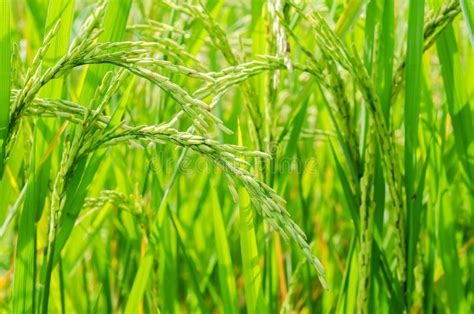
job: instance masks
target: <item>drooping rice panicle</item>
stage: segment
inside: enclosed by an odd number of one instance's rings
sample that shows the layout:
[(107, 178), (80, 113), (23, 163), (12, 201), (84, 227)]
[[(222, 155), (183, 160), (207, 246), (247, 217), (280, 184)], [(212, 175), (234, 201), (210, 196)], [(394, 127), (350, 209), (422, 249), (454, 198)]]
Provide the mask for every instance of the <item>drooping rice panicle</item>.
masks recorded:
[[(164, 124), (160, 126), (145, 126), (131, 127), (123, 124), (118, 127), (123, 131), (113, 129), (114, 133), (108, 132), (101, 138), (85, 147), (81, 147), (81, 152), (88, 153), (97, 148), (113, 145), (130, 141), (150, 141), (160, 143), (171, 143), (184, 147), (188, 147), (194, 151), (205, 156), (214, 162), (226, 172), (233, 181), (237, 181), (245, 187), (249, 193), (253, 204), (274, 229), (281, 233), (284, 237), (292, 239), (300, 246), (309, 262), (315, 267), (323, 287), (327, 287), (324, 277), (324, 270), (319, 260), (312, 254), (303, 231), (292, 221), (284, 206), (284, 200), (276, 194), (274, 190), (264, 183), (258, 181), (247, 171), (239, 167), (234, 163), (249, 164), (237, 156), (268, 158), (268, 154), (257, 151), (248, 151), (239, 146), (222, 144), (210, 139), (201, 136), (175, 130)], [(67, 102), (37, 99), (31, 107), (31, 112), (36, 114), (40, 113), (48, 115), (58, 115), (73, 122), (84, 121), (92, 112), (86, 108)], [(98, 128), (104, 128), (111, 118), (97, 116), (95, 124)]]
[[(369, 112), (373, 119), (379, 145), (381, 151), (385, 178), (387, 181), (393, 204), (394, 220), (394, 224), (397, 231), (395, 235), (397, 262), (398, 264), (397, 271), (400, 281), (404, 282), (406, 277), (405, 263), (405, 208), (402, 176), (399, 162), (396, 154), (393, 137), (384, 119), (380, 102), (372, 82), (365, 68), (358, 57), (348, 50), (342, 42), (329, 27), (326, 22), (319, 13), (313, 11), (308, 19), (316, 35), (316, 39), (321, 48), (335, 61), (351, 74), (358, 84)], [(303, 14), (304, 14), (296, 5), (292, 5)]]
[[(291, 61), (289, 56), (290, 48), (289, 42), (286, 35), (286, 31), (283, 25), (282, 19), (284, 19), (283, 12), (284, 1), (280, 0), (268, 0), (268, 9), (270, 16), (272, 20), (272, 31), (275, 37), (276, 55), (283, 58), (286, 68), (291, 71), (292, 67)], [(274, 75), (273, 80), (273, 87), (276, 89), (278, 85), (280, 72), (277, 70)]]
[[(191, 5), (190, 4), (178, 5), (176, 3), (164, 2), (159, 1), (164, 5), (168, 6), (187, 15), (198, 19), (203, 25), (209, 34), (215, 46), (220, 50), (227, 61), (231, 66), (235, 66), (242, 61), (240, 56), (236, 55), (231, 46), (225, 32), (204, 7)], [(262, 138), (259, 134), (263, 132), (262, 127), (263, 120), (261, 110), (257, 100), (256, 93), (254, 86), (246, 82), (242, 86), (243, 93), (245, 96), (245, 104), (251, 116), (256, 135), (254, 139), (258, 149), (262, 149)]]
[(474, 10), (471, 0), (349, 1), (262, 0), (256, 1), (70, 0), (0, 1), (0, 147), (0, 249), (0, 312), (149, 313), (242, 313), (391, 312), (395, 313), (472, 312), (472, 280), (474, 267), (472, 230), (474, 166), (471, 159), (473, 83), (469, 79), (474, 65), (472, 49)]
[[(429, 16), (425, 22), (424, 29), (424, 51), (428, 50), (434, 43), (436, 39), (452, 22), (462, 11), (458, 0), (451, 1), (451, 0), (444, 3), (436, 14)], [(404, 59), (398, 66), (393, 78), (392, 99), (396, 98), (401, 88), (403, 82), (406, 64), (406, 60)]]

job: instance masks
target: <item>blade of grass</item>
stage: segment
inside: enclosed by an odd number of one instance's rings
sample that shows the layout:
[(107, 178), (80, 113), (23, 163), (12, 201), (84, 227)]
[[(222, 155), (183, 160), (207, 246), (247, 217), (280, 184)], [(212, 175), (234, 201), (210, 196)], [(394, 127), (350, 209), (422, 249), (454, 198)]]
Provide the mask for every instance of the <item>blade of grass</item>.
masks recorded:
[[(348, 300), (349, 293), (349, 289), (351, 285), (350, 280), (350, 274), (354, 272), (351, 270), (353, 266), (352, 262), (354, 254), (356, 248), (357, 240), (356, 242), (357, 237), (353, 236), (351, 240), (347, 257), (346, 265), (342, 281), (340, 287), (341, 288), (336, 304), (335, 309), (341, 313), (346, 313), (347, 311), (348, 304), (355, 304), (356, 300), (353, 298)], [(352, 287), (354, 288), (356, 287), (352, 283)]]
[[(296, 153), (297, 145), (306, 115), (308, 106), (310, 93), (303, 93), (301, 93), (305, 96), (301, 98), (301, 105), (295, 109), (294, 117), (288, 124), (285, 128), (291, 128), (290, 136), (288, 142), (286, 146), (283, 154), (280, 158), (285, 161), (291, 161)], [(285, 189), (288, 178), (288, 174), (287, 176), (286, 173), (278, 178), (277, 185), (278, 183), (277, 190), (281, 195)], [(275, 169), (275, 163), (277, 156), (273, 156), (272, 161), (271, 168), (271, 184), (275, 178), (276, 171), (280, 171), (277, 169)], [(287, 132), (282, 132), (279, 140), (282, 140), (286, 133)], [(308, 90), (312, 84), (307, 84)]]
[[(20, 218), (20, 232), (17, 241), (17, 251), (15, 261), (15, 265), (14, 288), (13, 299), (21, 303), (19, 307), (25, 309), (29, 307), (31, 311), (35, 310), (36, 294), (36, 252), (37, 224), (44, 200), (39, 200), (40, 192), (46, 193), (46, 188), (37, 180), (40, 180), (40, 174), (44, 165), (41, 161), (44, 157), (38, 158), (43, 151), (43, 143), (37, 144), (44, 141), (44, 137), (42, 137), (39, 128), (34, 128), (33, 133), (32, 153), (30, 165), (28, 183), (26, 187), (26, 194)], [(32, 293), (27, 297), (23, 294)], [(51, 147), (56, 145), (52, 142)], [(28, 290), (30, 286), (34, 289)], [(39, 165), (36, 164), (39, 159)], [(60, 135), (61, 129), (58, 133)], [(14, 301), (14, 308), (16, 306)]]
[(408, 221), (410, 221), (407, 229), (409, 234), (408, 245), (408, 273), (409, 275), (407, 284), (408, 286), (407, 290), (408, 308), (415, 309), (422, 305), (415, 303), (416, 299), (414, 295), (422, 293), (419, 286), (416, 282), (417, 260), (415, 260), (424, 254), (420, 250), (420, 232), (423, 227), (418, 222), (422, 221), (423, 199), (422, 195), (424, 191), (425, 185), (426, 172), (428, 167), (430, 154), (430, 147), (428, 147), (426, 159), (421, 170), (419, 181), (413, 198), (413, 202), (411, 210), (408, 214)]
[(11, 61), (11, 57), (12, 51), (11, 47), (10, 24), (10, 0), (2, 0), (0, 3), (0, 180), (3, 176), (4, 168), (5, 142), (9, 123), (10, 101)]
[(472, 112), (463, 80), (465, 76), (463, 72), (458, 49), (454, 33), (452, 26), (450, 26), (440, 35), (436, 44), (438, 56), (440, 60), (442, 77), (444, 84), (448, 109), (452, 122), (456, 150), (462, 166), (464, 170), (468, 189), (472, 192), (474, 191), (474, 162), (472, 158), (474, 144), (474, 125)]
[(459, 263), (459, 257), (456, 253), (458, 248), (455, 237), (455, 219), (451, 204), (449, 202), (449, 193), (457, 193), (454, 191), (448, 191), (446, 179), (442, 178), (444, 188), (442, 192), (438, 211), (438, 241), (440, 256), (445, 274), (445, 282), (449, 308), (452, 313), (464, 313), (465, 311), (462, 282), (462, 272)]
[[(254, 214), (249, 195), (246, 189), (240, 186), (239, 191), (240, 227), (240, 238), (242, 263), (245, 287), (246, 304), (248, 313), (261, 313), (265, 312), (265, 308), (261, 288), (261, 270), (259, 264), (259, 258), (254, 225)], [(239, 126), (238, 131), (239, 144), (243, 143)]]
[(418, 142), (418, 125), (420, 110), (422, 79), (422, 64), (423, 44), (424, 0), (411, 0), (409, 3), (409, 18), (407, 44), (406, 67), (405, 79), (406, 77), (405, 110), (404, 118), (405, 124), (405, 179), (407, 218), (407, 229), (408, 233), (407, 240), (408, 245), (407, 264), (407, 294), (406, 292), (408, 310), (411, 308), (411, 299), (414, 288), (414, 267), (418, 237), (418, 232), (412, 229), (413, 224), (417, 224), (418, 220), (414, 220), (419, 216), (421, 208), (416, 207), (414, 200), (416, 189), (415, 185), (417, 174), (417, 162), (416, 153)]
[[(99, 37), (99, 42), (114, 42), (122, 40), (126, 27), (130, 12), (132, 0), (113, 0), (108, 2), (103, 22), (103, 31)], [(106, 73), (112, 69), (112, 65), (106, 64), (101, 64), (86, 69), (87, 73), (85, 76), (84, 85), (80, 85), (81, 89), (78, 93), (79, 95), (79, 103), (86, 104), (93, 98), (96, 89), (101, 83), (102, 79)]]
[[(377, 38), (378, 44), (376, 48), (376, 60), (374, 60), (376, 83), (384, 117), (387, 124), (390, 120), (391, 99), (395, 41), (394, 38), (394, 0), (381, 0), (376, 7), (380, 9), (374, 9), (373, 14), (377, 16), (378, 27), (374, 28), (378, 31)], [(374, 181), (375, 205), (374, 221), (376, 232), (383, 235), (385, 208), (385, 180), (383, 174), (382, 161), (379, 150), (376, 153), (376, 165)], [(382, 306), (385, 302), (384, 298), (386, 294), (384, 289), (383, 274), (379, 269), (385, 265), (381, 265), (381, 257), (378, 250), (374, 248), (372, 258), (372, 273), (376, 275), (377, 280), (373, 280), (373, 284), (370, 298), (369, 311), (374, 312)]]
[(154, 258), (153, 254), (151, 252), (147, 252), (141, 261), (140, 266), (133, 282), (133, 285), (125, 307), (124, 313), (131, 313), (135, 312), (140, 308), (140, 304), (143, 298), (143, 294), (144, 294), (147, 287), (150, 276), (150, 273), (152, 269)]
[[(37, 185), (36, 178), (34, 170), (30, 170), (30, 176), (23, 207), (19, 220), (19, 228), (18, 237), (16, 245), (15, 264), (15, 270), (13, 284), (12, 301), (13, 299), (12, 311), (15, 313), (33, 313), (35, 309), (35, 301), (36, 248), (36, 211), (35, 197)], [(33, 137), (33, 151), (35, 151), (36, 141), (39, 130), (35, 129)], [(30, 169), (35, 169), (35, 154), (31, 154), (31, 160)]]
[(208, 312), (209, 310), (204, 303), (204, 299), (199, 283), (197, 276), (200, 272), (196, 270), (197, 261), (196, 259), (192, 260), (191, 255), (193, 252), (192, 248), (187, 249), (185, 242), (185, 237), (183, 232), (184, 228), (180, 224), (175, 214), (171, 212), (169, 207), (166, 209), (168, 210), (169, 218), (175, 231), (179, 246), (183, 252), (184, 261), (189, 270), (191, 279), (191, 283), (193, 287), (195, 296), (197, 300), (199, 310), (204, 313)]
[(258, 21), (259, 21), (262, 14), (263, 4), (266, 2), (263, 0), (256, 0), (251, 2), (251, 18), (252, 16), (251, 23), (249, 29), (252, 30), (254, 30), (256, 26)]
[(30, 65), (33, 60), (35, 53), (42, 43), (44, 38), (45, 25), (48, 8), (49, 0), (26, 0), (27, 9), (26, 16), (26, 26), (24, 30), (24, 35), (26, 39), (26, 59)]
[[(474, 177), (474, 164), (472, 160), (472, 149), (474, 141), (474, 133), (470, 130), (474, 129), (472, 113), (466, 93), (462, 68), (458, 49), (453, 28), (450, 24), (438, 38), (436, 45), (438, 55), (440, 62), (448, 110), (452, 125), (454, 135), (455, 149), (461, 165), (460, 169), (464, 176), (466, 186), (472, 196)], [(461, 284), (462, 272), (458, 255), (454, 253), (457, 249), (455, 234), (455, 219), (449, 199), (449, 193), (456, 193), (446, 181), (443, 174), (442, 187), (440, 193), (441, 197), (438, 221), (438, 237), (441, 259), (445, 272), (448, 300), (448, 304), (452, 312), (466, 312), (466, 307), (463, 296), (463, 288)], [(441, 147), (443, 153), (446, 147)], [(442, 171), (447, 171), (444, 165)]]
[(343, 37), (347, 32), (355, 23), (359, 17), (362, 11), (362, 9), (366, 2), (366, 0), (351, 0), (345, 7), (343, 12), (337, 21), (335, 29), (335, 33), (341, 37)]
[[(216, 245), (216, 250), (221, 291), (224, 305), (224, 313), (238, 313), (236, 287), (229, 247), (226, 234), (225, 225), (216, 189), (210, 189), (210, 198), (213, 215), (214, 237)], [(217, 184), (213, 184), (213, 186), (217, 186)]]
[[(61, 23), (60, 28), (43, 58), (43, 67), (52, 67), (61, 57), (65, 55), (68, 49), (72, 26), (74, 15), (75, 0), (51, 0), (49, 3), (48, 11), (46, 20), (45, 33), (47, 33), (55, 26), (58, 21)], [(61, 98), (63, 91), (64, 77), (60, 77), (49, 82), (43, 87), (40, 93), (41, 96), (47, 98)]]
[(239, 188), (240, 225), (241, 243), (241, 252), (244, 276), (245, 290), (247, 309), (249, 313), (261, 312), (260, 310), (265, 308), (263, 301), (263, 297), (261, 293), (261, 270), (259, 264), (259, 260), (253, 218), (253, 214), (250, 199), (246, 193), (248, 192), (243, 188)]
[(381, 32), (380, 40), (379, 55), (382, 56), (378, 58), (379, 64), (378, 76), (379, 78), (380, 98), (383, 111), (386, 122), (389, 122), (391, 102), (393, 69), (394, 59), (394, 51), (395, 43), (394, 36), (395, 32), (394, 19), (394, 0), (384, 0)]
[(379, 34), (380, 30), (378, 26), (378, 17), (380, 14), (378, 5), (379, 5), (378, 1), (374, 0), (370, 0), (367, 6), (364, 34), (364, 63), (366, 67), (369, 74), (373, 76), (375, 72), (378, 76), (376, 65), (377, 61), (378, 47), (377, 48)]
[(473, 0), (460, 0), (460, 3), (462, 11), (466, 24), (466, 25), (471, 43), (474, 49), (474, 5), (472, 1)]

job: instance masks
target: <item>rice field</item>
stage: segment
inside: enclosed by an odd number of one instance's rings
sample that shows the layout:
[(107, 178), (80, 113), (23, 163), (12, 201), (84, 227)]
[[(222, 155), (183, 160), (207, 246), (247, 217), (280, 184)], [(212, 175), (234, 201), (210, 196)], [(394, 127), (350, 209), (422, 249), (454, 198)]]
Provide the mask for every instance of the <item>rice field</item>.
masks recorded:
[(179, 0), (0, 0), (0, 313), (474, 313), (474, 37), (474, 3), (470, 0)]

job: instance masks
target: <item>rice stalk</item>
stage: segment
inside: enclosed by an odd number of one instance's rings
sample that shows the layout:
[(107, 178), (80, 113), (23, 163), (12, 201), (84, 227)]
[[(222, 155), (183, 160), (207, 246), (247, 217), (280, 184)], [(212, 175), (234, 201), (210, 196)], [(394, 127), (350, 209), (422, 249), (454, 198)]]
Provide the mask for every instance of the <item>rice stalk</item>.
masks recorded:
[(368, 135), (368, 146), (365, 154), (364, 173), (361, 182), (361, 194), (360, 217), (360, 235), (359, 268), (360, 266), (357, 302), (358, 313), (368, 313), (369, 309), (369, 303), (371, 280), (371, 266), (374, 225), (375, 198), (374, 191), (375, 162), (376, 160), (376, 138), (375, 133), (372, 129)]

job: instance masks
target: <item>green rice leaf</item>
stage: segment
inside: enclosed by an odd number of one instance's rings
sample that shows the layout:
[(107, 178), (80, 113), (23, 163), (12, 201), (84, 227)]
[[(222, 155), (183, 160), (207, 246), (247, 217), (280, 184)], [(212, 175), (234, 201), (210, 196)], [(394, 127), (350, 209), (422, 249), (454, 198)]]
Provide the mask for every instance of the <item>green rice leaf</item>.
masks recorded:
[(227, 239), (227, 236), (225, 228), (225, 223), (222, 214), (222, 210), (219, 201), (216, 189), (210, 189), (210, 199), (212, 208), (213, 218), (214, 234), (216, 246), (217, 260), (218, 265), (220, 286), (224, 305), (224, 313), (238, 313), (237, 302), (236, 284), (233, 272), (232, 261), (231, 257), (229, 253), (230, 251)]
[(143, 298), (143, 296), (147, 287), (150, 276), (149, 275), (152, 269), (154, 258), (152, 253), (147, 253), (142, 260), (136, 276), (135, 277), (132, 288), (125, 307), (125, 313), (129, 313), (137, 311), (140, 307), (140, 304)]
[(404, 117), (405, 125), (405, 181), (407, 212), (407, 220), (408, 232), (407, 241), (408, 245), (407, 280), (408, 284), (407, 303), (410, 309), (412, 304), (411, 294), (414, 289), (414, 264), (416, 252), (416, 247), (419, 239), (418, 234), (418, 230), (413, 228), (420, 216), (421, 206), (415, 206), (418, 204), (413, 201), (416, 196), (417, 164), (418, 126), (420, 111), (422, 80), (422, 58), (424, 41), (423, 36), (424, 6), (424, 1), (412, 0), (409, 7), (409, 19), (407, 43), (406, 70), (405, 76), (406, 80), (405, 111)]
[(474, 129), (472, 110), (469, 101), (465, 88), (464, 75), (461, 63), (459, 57), (459, 52), (452, 27), (448, 27), (446, 31), (440, 35), (436, 45), (438, 54), (440, 59), (443, 81), (445, 85), (444, 91), (445, 91), (448, 109), (452, 122), (456, 150), (465, 174), (467, 185), (470, 190), (474, 192), (474, 133), (469, 131)]
[(473, 47), (474, 49), (474, 5), (472, 1), (468, 0), (460, 0), (461, 7), (468, 31), (470, 40)]
[(10, 0), (4, 0), (0, 2), (0, 180), (3, 176), (4, 168), (5, 142), (9, 125), (10, 97), (11, 75), (11, 59), (12, 51), (11, 47), (10, 24)]
[[(254, 223), (254, 216), (253, 209), (251, 205), (250, 198), (246, 189), (242, 187), (239, 190), (240, 233), (241, 253), (243, 268), (247, 309), (248, 313), (262, 312), (265, 308), (261, 287), (261, 270), (258, 262), (259, 258)], [(239, 131), (240, 142), (242, 142), (242, 138)]]
[[(100, 35), (98, 40), (101, 42), (117, 42), (123, 39), (130, 12), (132, 1), (130, 0), (114, 0), (108, 2), (103, 22), (103, 31)], [(81, 85), (82, 89), (78, 91), (79, 96), (79, 103), (84, 104), (88, 104), (93, 97), (96, 89), (100, 85), (105, 74), (112, 69), (112, 66), (107, 64), (100, 64), (102, 65), (97, 65), (92, 68), (86, 68), (86, 73), (84, 83), (85, 84)]]
[(335, 29), (335, 33), (342, 37), (346, 34), (349, 29), (352, 28), (355, 23), (359, 17), (366, 2), (366, 0), (351, 0), (345, 7), (343, 12), (337, 21)]

